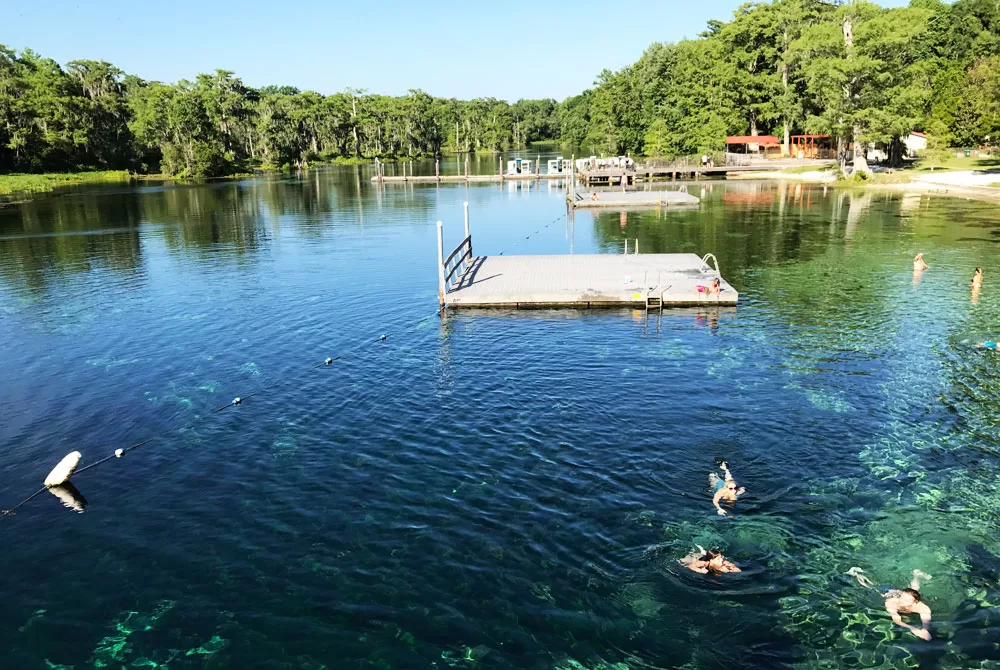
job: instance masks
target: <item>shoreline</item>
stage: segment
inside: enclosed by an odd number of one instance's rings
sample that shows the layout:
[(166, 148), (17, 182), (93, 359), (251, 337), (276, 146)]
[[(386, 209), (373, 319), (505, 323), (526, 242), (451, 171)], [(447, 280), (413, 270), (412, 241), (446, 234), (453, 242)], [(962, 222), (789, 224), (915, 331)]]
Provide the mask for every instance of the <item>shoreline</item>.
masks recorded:
[[(800, 173), (766, 172), (755, 172), (741, 173), (726, 177), (727, 180), (739, 181), (743, 180), (778, 181), (815, 185), (822, 185), (835, 188), (899, 192), (904, 193), (936, 195), (988, 202), (1000, 202), (1000, 188), (973, 183), (962, 183), (973, 179), (963, 179), (970, 172), (966, 171), (943, 171), (937, 174), (958, 177), (950, 182), (931, 181), (931, 176), (922, 173), (914, 178), (905, 174), (906, 181), (879, 181), (880, 174), (875, 174), (872, 181), (858, 182), (839, 180), (831, 171), (815, 171)], [(1000, 183), (1000, 174), (995, 180)]]

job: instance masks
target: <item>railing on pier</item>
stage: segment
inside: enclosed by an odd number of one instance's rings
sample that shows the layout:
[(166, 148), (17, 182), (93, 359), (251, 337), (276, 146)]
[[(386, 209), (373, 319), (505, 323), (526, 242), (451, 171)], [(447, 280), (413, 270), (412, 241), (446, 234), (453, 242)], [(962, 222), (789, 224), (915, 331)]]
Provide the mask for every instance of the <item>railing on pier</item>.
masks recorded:
[(468, 262), (473, 258), (472, 251), (471, 235), (465, 238), (452, 252), (444, 262), (445, 282), (445, 293), (450, 292), (454, 286), (456, 273), (460, 280), (468, 266)]
[(442, 221), (437, 222), (438, 248), (439, 300), (441, 306), (445, 305), (445, 295), (454, 288), (456, 274), (460, 283), (473, 258), (471, 238), (469, 227), (469, 202), (464, 202), (464, 209), (465, 237), (446, 259), (444, 255), (443, 236), (443, 225)]

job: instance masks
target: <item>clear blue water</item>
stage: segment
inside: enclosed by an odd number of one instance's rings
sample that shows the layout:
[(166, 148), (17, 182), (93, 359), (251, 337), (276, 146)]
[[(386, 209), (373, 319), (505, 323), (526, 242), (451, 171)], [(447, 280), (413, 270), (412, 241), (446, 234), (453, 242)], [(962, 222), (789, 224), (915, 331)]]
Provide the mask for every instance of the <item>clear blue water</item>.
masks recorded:
[[(997, 491), (999, 355), (972, 350), (969, 343), (999, 336), (1000, 297), (993, 288), (1000, 230), (995, 205), (960, 200), (742, 182), (690, 185), (703, 204), (695, 211), (566, 213), (560, 184), (372, 186), (369, 167), (352, 167), (193, 186), (146, 185), (66, 191), (0, 206), (0, 507), (9, 508), (34, 491), (56, 460), (78, 448), (87, 464), (155, 435), (153, 442), (73, 478), (89, 507), (78, 515), (45, 492), (0, 522), (3, 550), (0, 650), (4, 667), (443, 668), (989, 667), (1000, 660), (1000, 495)], [(449, 249), (461, 239), (464, 200), (470, 201), (476, 253), (615, 253), (636, 237), (642, 251), (713, 252), (742, 298), (737, 311), (669, 311), (649, 321), (630, 311), (458, 312), (436, 317), (435, 220), (444, 220)], [(934, 640), (926, 644), (892, 626), (877, 597), (842, 574), (856, 565), (880, 583), (904, 585), (913, 567), (935, 575), (923, 592), (935, 615)], [(745, 572), (716, 578), (680, 571), (675, 562), (696, 544), (720, 546)], [(726, 518), (715, 515), (706, 478), (721, 457), (750, 492)], [(985, 287), (974, 303), (967, 282), (975, 265), (986, 270)], [(932, 269), (915, 281), (910, 260), (924, 251)], [(212, 414), (235, 396), (248, 397), (242, 405)]]

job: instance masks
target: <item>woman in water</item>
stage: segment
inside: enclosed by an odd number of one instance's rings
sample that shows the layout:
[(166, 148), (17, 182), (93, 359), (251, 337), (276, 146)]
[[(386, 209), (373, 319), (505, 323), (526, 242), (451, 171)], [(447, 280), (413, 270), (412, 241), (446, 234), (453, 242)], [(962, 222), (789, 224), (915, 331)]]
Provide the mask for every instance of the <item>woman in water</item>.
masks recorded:
[(726, 516), (726, 512), (721, 507), (719, 503), (723, 500), (730, 502), (735, 502), (739, 496), (745, 493), (745, 488), (738, 487), (732, 476), (727, 464), (724, 460), (719, 467), (724, 473), (724, 478), (721, 478), (713, 472), (709, 474), (709, 482), (715, 491), (713, 499), (713, 503), (717, 510), (717, 514)]
[(923, 259), (923, 253), (919, 253), (914, 257), (913, 264), (913, 271), (917, 273), (921, 272), (929, 268), (929, 267)]
[(741, 572), (741, 569), (731, 562), (725, 559), (720, 550), (716, 548), (707, 551), (699, 545), (696, 545), (698, 550), (679, 560), (680, 564), (695, 572), (706, 574), (736, 573)]
[(983, 275), (981, 267), (977, 267), (970, 283), (970, 286), (974, 289), (980, 289), (982, 285)]

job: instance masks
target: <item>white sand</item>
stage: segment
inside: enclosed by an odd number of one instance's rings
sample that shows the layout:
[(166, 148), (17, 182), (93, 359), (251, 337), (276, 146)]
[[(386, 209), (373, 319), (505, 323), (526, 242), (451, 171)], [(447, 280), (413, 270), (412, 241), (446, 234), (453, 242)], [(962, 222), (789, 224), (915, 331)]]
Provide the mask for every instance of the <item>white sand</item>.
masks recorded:
[(992, 184), (1000, 183), (1000, 170), (969, 171), (934, 172), (915, 175), (912, 181), (922, 183), (954, 186), (983, 187)]

